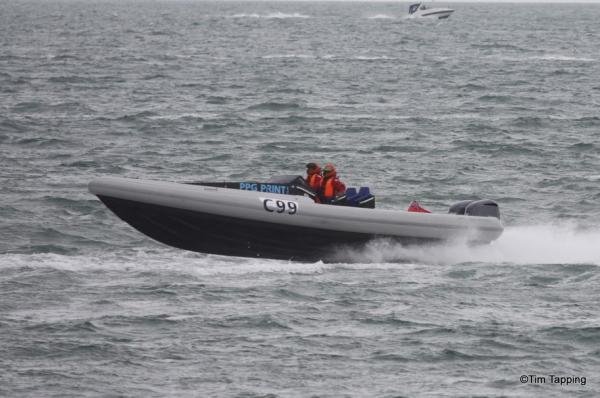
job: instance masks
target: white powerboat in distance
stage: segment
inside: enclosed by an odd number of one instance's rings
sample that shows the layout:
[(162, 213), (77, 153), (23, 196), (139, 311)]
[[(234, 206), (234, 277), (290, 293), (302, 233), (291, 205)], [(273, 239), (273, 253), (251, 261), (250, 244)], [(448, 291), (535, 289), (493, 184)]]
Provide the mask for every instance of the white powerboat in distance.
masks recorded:
[(409, 18), (422, 18), (443, 19), (447, 19), (454, 11), (453, 9), (436, 7), (429, 8), (423, 3), (416, 3), (409, 6)]

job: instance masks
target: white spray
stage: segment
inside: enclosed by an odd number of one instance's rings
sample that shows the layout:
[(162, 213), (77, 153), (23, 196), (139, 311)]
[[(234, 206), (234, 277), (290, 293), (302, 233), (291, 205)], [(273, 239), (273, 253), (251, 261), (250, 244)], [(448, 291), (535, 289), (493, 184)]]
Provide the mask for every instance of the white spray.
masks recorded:
[(474, 262), (486, 263), (535, 264), (591, 264), (600, 265), (600, 230), (583, 230), (574, 225), (566, 224), (559, 225), (547, 225), (507, 227), (501, 237), (496, 241), (490, 244), (473, 246), (465, 243), (449, 243), (421, 246), (405, 246), (387, 241), (375, 241), (364, 250), (352, 254), (357, 261), (364, 262), (376, 262), (404, 261), (431, 264), (454, 264)]

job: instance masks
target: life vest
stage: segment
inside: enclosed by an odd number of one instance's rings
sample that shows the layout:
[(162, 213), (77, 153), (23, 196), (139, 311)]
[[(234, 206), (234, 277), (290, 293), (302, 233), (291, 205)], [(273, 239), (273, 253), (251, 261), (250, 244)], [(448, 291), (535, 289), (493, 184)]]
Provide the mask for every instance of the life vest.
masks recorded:
[(322, 179), (320, 175), (318, 174), (313, 174), (308, 176), (306, 180), (308, 184), (313, 191), (318, 192), (320, 188)]
[(334, 182), (335, 178), (330, 178), (324, 181), (324, 185), (322, 189), (322, 195), (324, 200), (329, 200), (334, 198), (335, 192)]

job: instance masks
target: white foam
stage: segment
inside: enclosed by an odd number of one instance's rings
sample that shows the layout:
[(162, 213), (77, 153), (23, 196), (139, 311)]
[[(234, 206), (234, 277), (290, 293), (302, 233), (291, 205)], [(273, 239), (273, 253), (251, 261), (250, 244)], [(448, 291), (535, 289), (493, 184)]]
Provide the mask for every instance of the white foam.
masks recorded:
[(290, 18), (311, 18), (309, 17), (311, 16), (298, 13), (291, 13), (291, 14), (279, 12), (274, 12), (276, 13), (272, 13), (265, 15), (265, 18), (283, 19)]
[(458, 242), (427, 246), (404, 246), (386, 241), (373, 242), (367, 249), (359, 253), (352, 253), (358, 261), (365, 262), (371, 261), (377, 263), (393, 261), (406, 261), (429, 264), (440, 264), (447, 265), (474, 262), (484, 263), (530, 265), (535, 264), (589, 264), (600, 265), (600, 230), (582, 230), (575, 225), (567, 224), (555, 225), (518, 226), (506, 228), (502, 236), (492, 244), (473, 246), (463, 242)]
[(502, 56), (498, 57), (497, 55), (488, 56), (491, 58), (498, 58), (505, 61), (517, 62), (528, 61), (536, 61), (559, 62), (581, 62), (585, 63), (596, 62), (599, 60), (593, 58), (585, 57), (579, 57), (569, 56), (557, 54), (545, 54), (547, 55), (531, 56)]
[(395, 58), (394, 58), (386, 56), (368, 56), (361, 55), (351, 58), (351, 59), (363, 61), (383, 60), (388, 60), (397, 59)]
[(261, 58), (266, 59), (291, 59), (295, 58), (302, 59), (312, 59), (317, 58), (313, 55), (305, 54), (272, 54), (270, 55), (266, 55)]
[(249, 13), (241, 13), (233, 15), (232, 18), (255, 18), (276, 19), (299, 18), (310, 18), (310, 16), (308, 15), (297, 13), (289, 13), (276, 12), (272, 13), (265, 14)]
[(550, 61), (563, 61), (568, 62), (572, 61), (579, 62), (593, 62), (597, 61), (597, 60), (593, 58), (569, 56), (557, 54), (547, 54), (549, 55), (545, 55), (536, 57), (531, 57), (531, 59), (543, 60)]
[(232, 18), (259, 18), (261, 17), (260, 14), (254, 13), (249, 13), (251, 14), (245, 13), (240, 13), (232, 16)]
[(378, 15), (369, 16), (368, 19), (395, 19), (395, 16), (386, 14), (376, 14)]
[(77, 272), (97, 271), (156, 272), (165, 272), (182, 273), (199, 277), (222, 275), (239, 275), (262, 273), (302, 273), (310, 274), (321, 273), (326, 268), (336, 267), (336, 265), (317, 262), (308, 264), (295, 262), (264, 259), (253, 259), (200, 254), (181, 250), (164, 248), (149, 250), (124, 250), (107, 253), (94, 253), (78, 255), (65, 255), (50, 253), (28, 254), (8, 254), (0, 255), (0, 269), (11, 267), (48, 268)]

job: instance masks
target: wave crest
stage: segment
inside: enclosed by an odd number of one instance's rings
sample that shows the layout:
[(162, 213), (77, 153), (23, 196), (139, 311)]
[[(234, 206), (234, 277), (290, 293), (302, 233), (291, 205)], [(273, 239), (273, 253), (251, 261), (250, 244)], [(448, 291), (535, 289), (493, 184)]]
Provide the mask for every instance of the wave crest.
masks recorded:
[(275, 19), (301, 18), (310, 18), (310, 16), (305, 14), (297, 13), (292, 13), (275, 12), (266, 14), (250, 13), (241, 13), (233, 15), (232, 18), (254, 18)]

